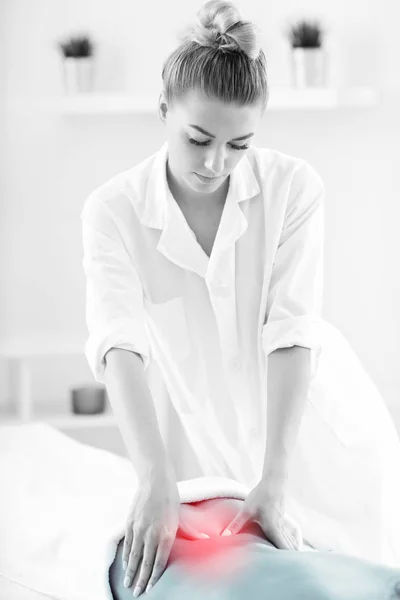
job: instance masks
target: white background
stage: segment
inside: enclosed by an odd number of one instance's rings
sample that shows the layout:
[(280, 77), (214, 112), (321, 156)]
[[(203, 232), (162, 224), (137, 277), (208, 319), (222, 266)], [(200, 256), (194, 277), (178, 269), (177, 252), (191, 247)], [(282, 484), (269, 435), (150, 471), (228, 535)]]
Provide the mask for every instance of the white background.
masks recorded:
[[(0, 268), (0, 344), (15, 342), (86, 340), (85, 307), (85, 282), (83, 270), (80, 213), (87, 194), (111, 176), (138, 163), (158, 149), (165, 140), (164, 127), (158, 118), (156, 102), (153, 115), (65, 117), (40, 110), (43, 97), (63, 97), (61, 58), (55, 44), (61, 36), (83, 30), (91, 33), (96, 43), (96, 66), (95, 89), (99, 92), (124, 92), (159, 97), (162, 62), (175, 47), (177, 31), (193, 20), (202, 2), (144, 2), (92, 0), (5, 0), (0, 5), (0, 85), (3, 92), (1, 145)], [(268, 111), (254, 142), (256, 146), (273, 148), (307, 159), (321, 175), (326, 187), (325, 293), (323, 317), (339, 328), (351, 343), (390, 407), (400, 407), (400, 233), (400, 80), (398, 34), (400, 7), (398, 0), (281, 1), (272, 3), (249, 0), (239, 6), (247, 19), (256, 21), (263, 32), (270, 87), (290, 84), (289, 46), (283, 30), (286, 20), (301, 17), (320, 18), (328, 30), (324, 43), (330, 54), (330, 83), (342, 86), (366, 85), (378, 88), (382, 98), (378, 107), (319, 111)], [(69, 407), (69, 386), (94, 381), (83, 356), (74, 358), (55, 358), (34, 363), (34, 400), (61, 402)], [(116, 430), (92, 430), (90, 440), (120, 447)], [(9, 394), (6, 364), (0, 363), (0, 402), (6, 402)]]

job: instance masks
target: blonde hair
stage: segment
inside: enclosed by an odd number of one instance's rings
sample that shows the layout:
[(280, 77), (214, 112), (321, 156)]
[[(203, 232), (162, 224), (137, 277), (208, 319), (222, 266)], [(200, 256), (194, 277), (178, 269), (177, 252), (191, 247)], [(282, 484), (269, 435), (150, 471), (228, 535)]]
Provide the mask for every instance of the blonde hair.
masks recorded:
[(218, 99), (227, 103), (235, 103), (241, 106), (261, 103), (261, 111), (265, 110), (269, 97), (266, 72), (266, 59), (260, 43), (259, 29), (251, 22), (243, 20), (239, 11), (232, 2), (225, 0), (208, 0), (198, 12), (195, 25), (185, 28), (179, 36), (182, 42), (177, 49), (170, 54), (163, 64), (162, 75), (166, 100), (171, 105), (180, 100), (190, 91), (197, 90), (210, 99)]

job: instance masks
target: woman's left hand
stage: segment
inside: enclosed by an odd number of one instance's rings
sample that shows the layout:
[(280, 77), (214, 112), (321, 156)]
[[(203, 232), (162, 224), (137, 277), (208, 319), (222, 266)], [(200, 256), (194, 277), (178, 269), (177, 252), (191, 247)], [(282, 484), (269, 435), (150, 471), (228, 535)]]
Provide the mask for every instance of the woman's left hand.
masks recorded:
[(299, 550), (302, 545), (302, 534), (298, 527), (293, 523), (288, 520), (284, 513), (284, 500), (283, 493), (270, 492), (267, 480), (262, 480), (251, 491), (244, 501), (240, 510), (232, 521), (226, 526), (221, 535), (230, 535), (225, 531), (229, 530), (233, 534), (237, 534), (249, 521), (253, 521), (259, 524), (267, 539), (279, 549), (292, 550)]

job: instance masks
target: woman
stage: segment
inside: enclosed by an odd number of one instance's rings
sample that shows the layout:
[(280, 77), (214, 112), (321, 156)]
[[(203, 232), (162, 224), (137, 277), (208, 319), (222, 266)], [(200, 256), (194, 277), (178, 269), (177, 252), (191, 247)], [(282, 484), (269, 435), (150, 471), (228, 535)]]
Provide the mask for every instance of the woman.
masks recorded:
[[(179, 501), (175, 478), (222, 474), (244, 483), (253, 489), (228, 528), (236, 535), (248, 522), (256, 522), (278, 549), (300, 550), (302, 533), (317, 549), (326, 547), (378, 562), (400, 566), (400, 492), (397, 473), (400, 462), (399, 440), (381, 397), (343, 336), (321, 318), (323, 250), (324, 186), (318, 174), (306, 161), (272, 149), (251, 146), (268, 102), (266, 63), (254, 24), (243, 20), (232, 3), (214, 0), (201, 7), (196, 22), (164, 64), (159, 113), (169, 140), (155, 154), (96, 189), (87, 199), (82, 214), (89, 338), (84, 350), (96, 381), (105, 383), (128, 451), (143, 480), (142, 493), (134, 501), (128, 520), (122, 558), (127, 564), (127, 586), (131, 585), (143, 556), (139, 588), (156, 582), (165, 566), (178, 526)], [(159, 434), (155, 413), (165, 422), (165, 412), (173, 408), (168, 417), (175, 418), (173, 440)], [(297, 530), (286, 527), (284, 506), (300, 525)], [(160, 524), (168, 519), (168, 533)]]

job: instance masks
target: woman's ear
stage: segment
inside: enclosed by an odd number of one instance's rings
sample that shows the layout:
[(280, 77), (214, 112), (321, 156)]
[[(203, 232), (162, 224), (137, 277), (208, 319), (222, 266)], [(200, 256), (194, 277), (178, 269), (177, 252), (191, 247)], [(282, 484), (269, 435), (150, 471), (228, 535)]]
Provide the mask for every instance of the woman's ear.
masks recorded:
[(166, 104), (163, 91), (160, 95), (159, 98), (159, 116), (161, 121), (165, 123), (166, 117), (168, 110), (167, 104)]

